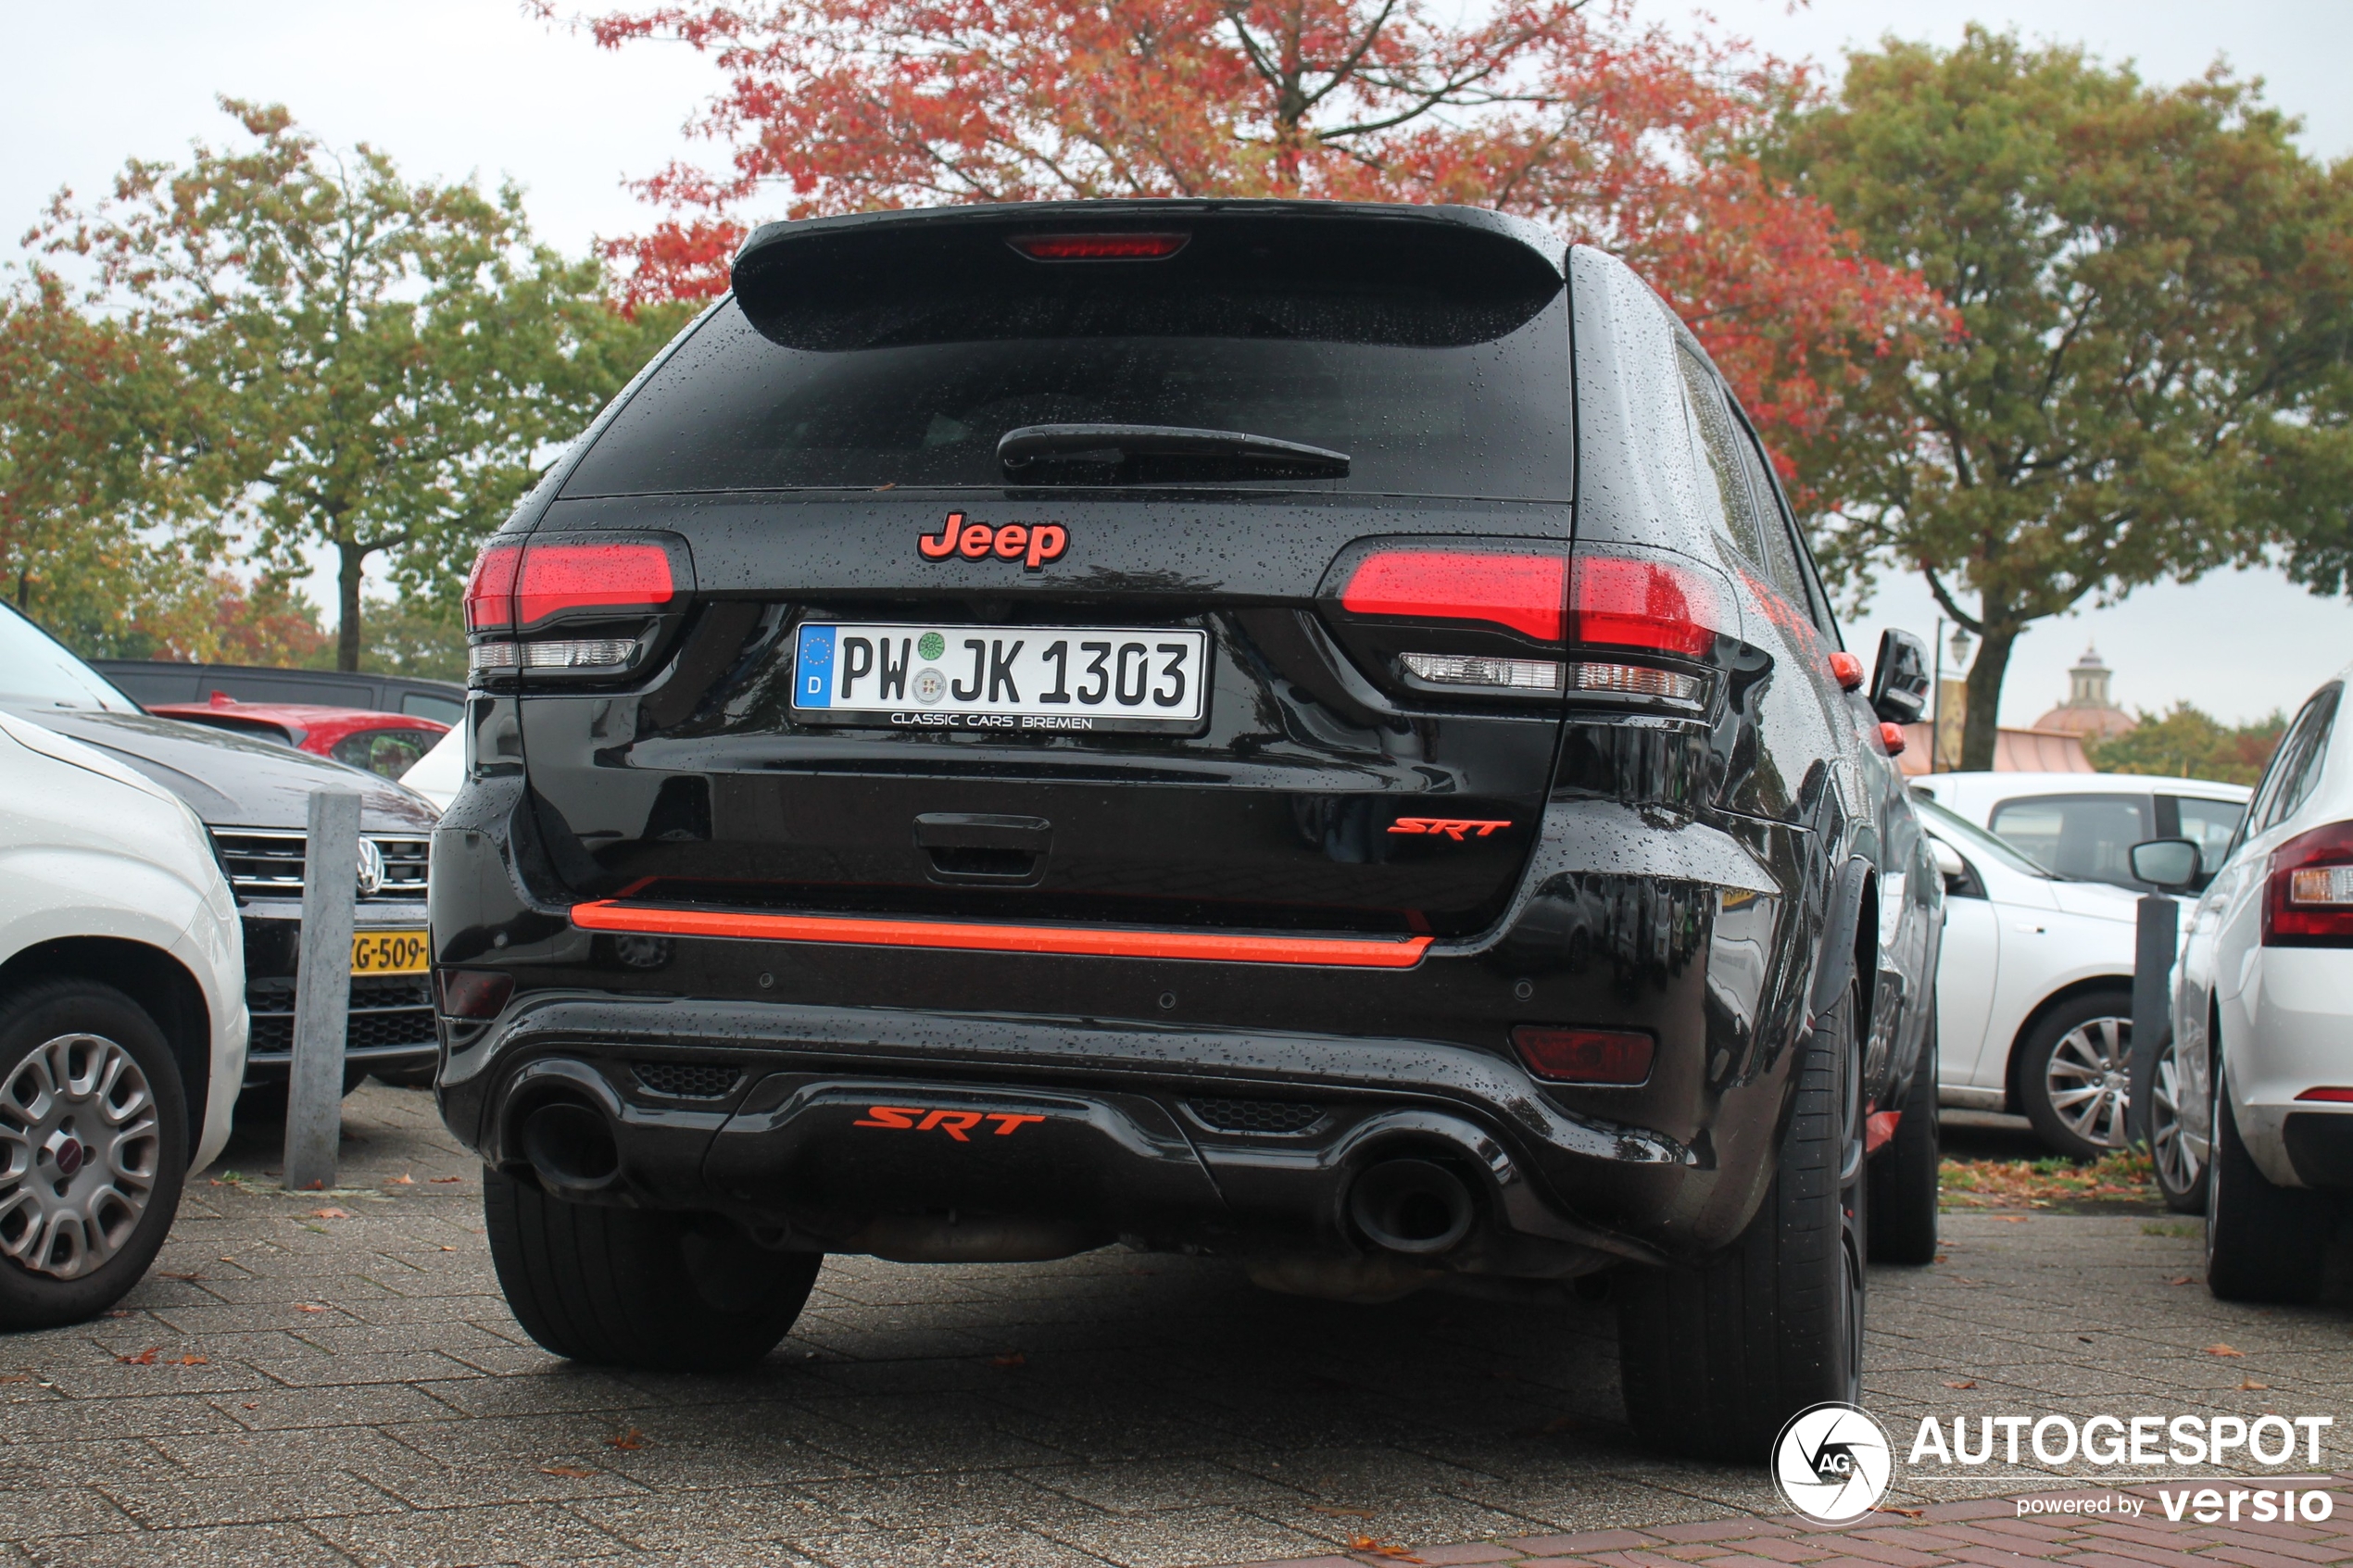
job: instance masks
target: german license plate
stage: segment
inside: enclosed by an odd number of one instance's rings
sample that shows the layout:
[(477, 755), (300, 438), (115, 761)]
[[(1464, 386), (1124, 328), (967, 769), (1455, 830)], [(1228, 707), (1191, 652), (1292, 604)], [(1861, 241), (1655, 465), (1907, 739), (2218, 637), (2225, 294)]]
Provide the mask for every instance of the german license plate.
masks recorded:
[(422, 930), (359, 931), (353, 936), (351, 972), (356, 975), (408, 974), (424, 972), (428, 967), (427, 933)]
[(1114, 731), (1196, 731), (1206, 712), (1207, 634), (1200, 630), (1026, 626), (939, 626), (808, 622), (799, 626), (792, 716), (799, 722), (1026, 733)]

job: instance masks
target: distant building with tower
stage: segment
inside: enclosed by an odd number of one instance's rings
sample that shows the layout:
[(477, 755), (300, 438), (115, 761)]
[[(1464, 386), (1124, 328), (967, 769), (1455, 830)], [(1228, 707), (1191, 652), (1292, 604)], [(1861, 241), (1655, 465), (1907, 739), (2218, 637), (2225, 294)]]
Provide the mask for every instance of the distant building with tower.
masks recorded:
[(2113, 704), (2108, 694), (2111, 672), (2093, 646), (2087, 646), (2084, 655), (2070, 671), (2070, 686), (2068, 700), (2045, 713), (2032, 727), (2034, 731), (2072, 734), (2090, 739), (2110, 739), (2134, 729), (2137, 721)]
[[(2091, 646), (2070, 670), (2069, 696), (2026, 729), (1997, 729), (1994, 771), (2090, 772), (2095, 771), (2083, 750), (2083, 743), (2112, 738), (2134, 728), (2138, 721), (2114, 705), (2108, 693), (2112, 671)], [(1937, 738), (1937, 766), (1944, 771), (1957, 768), (1966, 704), (1965, 681), (1949, 677), (1942, 684), (1942, 726)], [(1926, 721), (1906, 727), (1907, 746), (1898, 760), (1902, 771), (1914, 776), (1930, 772), (1930, 726)]]

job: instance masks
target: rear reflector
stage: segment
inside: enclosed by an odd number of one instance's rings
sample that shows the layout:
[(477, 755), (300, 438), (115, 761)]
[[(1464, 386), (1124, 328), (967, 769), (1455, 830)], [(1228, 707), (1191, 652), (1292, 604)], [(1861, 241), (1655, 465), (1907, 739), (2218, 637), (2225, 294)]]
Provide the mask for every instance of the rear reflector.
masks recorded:
[(946, 922), (647, 907), (600, 900), (572, 907), (573, 923), (584, 929), (637, 934), (1064, 956), (1114, 957), (1387, 969), (1415, 968), (1432, 939), (1427, 935), (1363, 938), (1231, 935), (1201, 931)]
[(1512, 1032), (1513, 1044), (1530, 1072), (1540, 1078), (1556, 1082), (1620, 1086), (1638, 1085), (1648, 1080), (1655, 1046), (1648, 1033), (1519, 1024)]
[(1711, 654), (1718, 633), (1735, 626), (1714, 584), (1697, 571), (1653, 559), (1579, 553), (1570, 578), (1570, 641), (1580, 644), (1636, 647), (1698, 659)]
[(1409, 674), (1428, 684), (1558, 696), (1565, 688), (1565, 668), (1559, 661), (1505, 659), (1469, 655), (1406, 653), (1399, 655), (1401, 663)]
[(2319, 1086), (2305, 1090), (2296, 1097), (2298, 1101), (2313, 1102), (2353, 1103), (2353, 1087), (2340, 1086)]
[(1423, 621), (1468, 621), (1499, 624), (1541, 642), (1557, 643), (1562, 635), (1568, 566), (1565, 555), (1431, 549), (1380, 549), (1358, 562), (1340, 596), (1341, 606), (1350, 614), (1397, 617)]
[(628, 541), (547, 543), (534, 540), (526, 544), (493, 544), (479, 556), (467, 588), (465, 608), (468, 629), (475, 632), (531, 626), (567, 610), (633, 612), (668, 604), (676, 593), (669, 554), (661, 545)]
[(513, 977), (506, 972), (462, 970), (440, 970), (435, 974), (440, 1013), (450, 1018), (483, 1020), (496, 1017), (507, 1003), (513, 989)]
[(1166, 258), (1183, 249), (1190, 235), (1174, 232), (1032, 235), (1016, 237), (1010, 242), (1017, 251), (1037, 260), (1114, 260)]

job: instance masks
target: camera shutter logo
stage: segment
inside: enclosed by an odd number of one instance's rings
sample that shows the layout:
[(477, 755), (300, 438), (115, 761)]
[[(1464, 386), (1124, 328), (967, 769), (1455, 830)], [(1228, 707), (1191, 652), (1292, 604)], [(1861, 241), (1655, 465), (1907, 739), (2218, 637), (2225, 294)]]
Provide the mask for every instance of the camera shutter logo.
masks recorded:
[(1818, 1524), (1843, 1524), (1869, 1513), (1885, 1494), (1892, 1475), (1892, 1451), (1884, 1431), (1867, 1411), (1844, 1402), (1823, 1402), (1798, 1412), (1782, 1429), (1771, 1452), (1776, 1486), (1793, 1512)]

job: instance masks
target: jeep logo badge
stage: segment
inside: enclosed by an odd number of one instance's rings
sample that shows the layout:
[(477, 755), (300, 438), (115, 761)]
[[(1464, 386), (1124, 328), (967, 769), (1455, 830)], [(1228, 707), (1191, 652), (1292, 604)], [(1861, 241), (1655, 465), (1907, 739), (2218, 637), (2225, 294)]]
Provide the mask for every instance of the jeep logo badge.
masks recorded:
[(1035, 571), (1064, 554), (1069, 533), (1062, 525), (1009, 523), (998, 526), (967, 521), (965, 512), (949, 512), (937, 535), (918, 535), (918, 552), (928, 560), (945, 560), (954, 557), (975, 561), (990, 558), (1022, 562), (1025, 571)]

